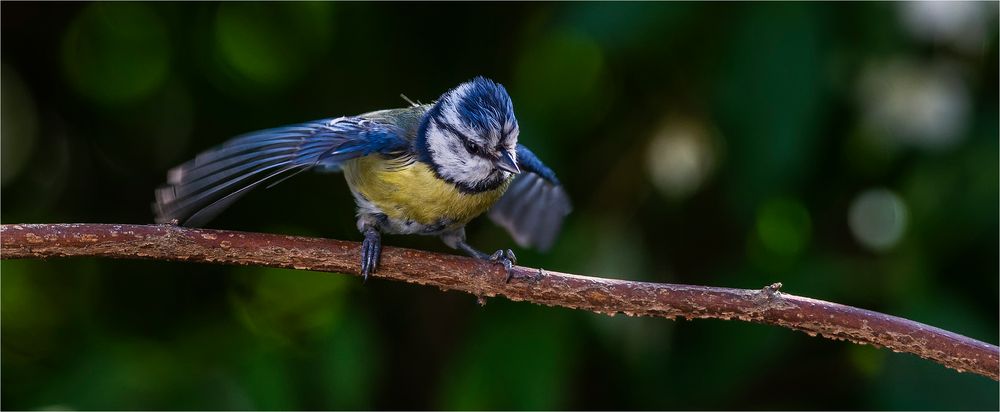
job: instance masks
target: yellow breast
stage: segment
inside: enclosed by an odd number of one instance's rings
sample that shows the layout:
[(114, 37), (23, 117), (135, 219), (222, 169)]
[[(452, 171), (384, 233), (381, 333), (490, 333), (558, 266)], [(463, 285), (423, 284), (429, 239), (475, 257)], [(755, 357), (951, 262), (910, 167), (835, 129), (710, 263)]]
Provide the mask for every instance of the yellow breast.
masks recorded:
[(376, 206), (392, 220), (412, 220), (423, 225), (434, 225), (444, 220), (453, 222), (458, 225), (462, 225), (489, 209), (502, 195), (509, 184), (509, 180), (496, 189), (474, 194), (462, 193), (453, 185), (436, 177), (433, 171), (425, 164), (418, 162), (402, 165), (397, 161), (386, 159), (378, 155), (374, 155), (356, 159), (345, 163), (343, 170), (349, 186)]

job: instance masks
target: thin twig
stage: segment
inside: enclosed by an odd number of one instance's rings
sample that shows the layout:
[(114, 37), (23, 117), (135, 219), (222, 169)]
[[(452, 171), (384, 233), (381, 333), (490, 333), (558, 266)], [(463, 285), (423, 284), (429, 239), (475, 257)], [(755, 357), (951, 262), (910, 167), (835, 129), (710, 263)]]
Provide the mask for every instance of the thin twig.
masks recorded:
[[(458, 290), (480, 297), (504, 296), (511, 300), (594, 311), (599, 313), (638, 316), (733, 319), (781, 326), (824, 337), (883, 347), (899, 352), (908, 352), (960, 371), (968, 371), (998, 380), (1000, 376), (1000, 347), (906, 319), (848, 306), (782, 293), (778, 284), (755, 290), (626, 281), (567, 274), (515, 266), (515, 280), (505, 284), (506, 272), (498, 265), (463, 257), (398, 248), (386, 247), (376, 277), (434, 286), (446, 290)], [(163, 225), (56, 224), (0, 225), (0, 259), (13, 259), (86, 256), (280, 267), (359, 275), (359, 244), (355, 242), (281, 235), (187, 228)]]

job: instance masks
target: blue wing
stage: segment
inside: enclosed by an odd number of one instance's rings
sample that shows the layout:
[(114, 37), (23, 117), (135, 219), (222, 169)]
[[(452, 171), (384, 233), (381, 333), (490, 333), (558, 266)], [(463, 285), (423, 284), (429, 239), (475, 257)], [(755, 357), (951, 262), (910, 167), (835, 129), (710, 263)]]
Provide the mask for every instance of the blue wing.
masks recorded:
[(201, 226), (252, 189), (270, 181), (277, 183), (302, 171), (314, 168), (337, 170), (343, 161), (376, 153), (403, 156), (409, 148), (409, 143), (395, 126), (358, 117), (342, 117), (259, 131), (240, 136), (199, 155), (194, 159), (168, 171), (167, 183), (156, 190), (154, 208), (157, 223), (166, 223), (174, 220), (186, 226)]
[(532, 152), (522, 145), (517, 145), (517, 162), (522, 171), (515, 179), (505, 193), (489, 212), (490, 219), (508, 231), (517, 243), (523, 247), (531, 247), (543, 251), (550, 248), (561, 227), (563, 219), (571, 210), (570, 201), (554, 172), (542, 163)]

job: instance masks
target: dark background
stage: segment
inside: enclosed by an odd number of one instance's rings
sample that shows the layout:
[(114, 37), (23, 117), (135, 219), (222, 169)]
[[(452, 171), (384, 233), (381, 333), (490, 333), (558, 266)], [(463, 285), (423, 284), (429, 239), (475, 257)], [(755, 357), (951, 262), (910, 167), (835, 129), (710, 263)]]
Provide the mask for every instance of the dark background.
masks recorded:
[[(562, 271), (640, 280), (751, 288), (782, 281), (787, 292), (895, 314), (993, 343), (998, 343), (998, 73), (997, 3), (706, 4), (538, 3), (419, 4), (363, 3), (4, 3), (2, 11), (2, 222), (151, 222), (152, 193), (169, 168), (232, 136), (261, 128), (405, 105), (398, 93), (426, 102), (475, 75), (486, 75), (508, 86), (520, 122), (521, 140), (558, 172), (576, 206), (554, 250), (544, 255), (516, 248), (522, 264)], [(601, 409), (998, 409), (998, 383), (986, 378), (950, 370), (914, 356), (813, 337), (786, 329), (731, 321), (673, 321), (601, 315), (494, 299), (482, 308), (468, 295), (384, 281), (301, 271), (154, 262), (78, 259), (2, 262), (2, 409), (324, 409), (328, 408)], [(357, 239), (351, 199), (341, 176), (309, 174), (252, 194), (209, 226), (219, 228)], [(481, 218), (469, 227), (470, 242), (487, 251), (514, 245), (503, 231)], [(435, 238), (387, 237), (386, 244), (447, 251)]]

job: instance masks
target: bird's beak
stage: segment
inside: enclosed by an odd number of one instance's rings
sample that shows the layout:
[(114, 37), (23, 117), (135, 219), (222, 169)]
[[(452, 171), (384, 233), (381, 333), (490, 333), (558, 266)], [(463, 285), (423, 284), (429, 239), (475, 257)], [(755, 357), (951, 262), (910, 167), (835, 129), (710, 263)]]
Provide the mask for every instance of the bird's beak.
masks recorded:
[(497, 160), (496, 165), (498, 168), (516, 175), (521, 172), (517, 164), (512, 155), (509, 151), (503, 151), (500, 158)]

